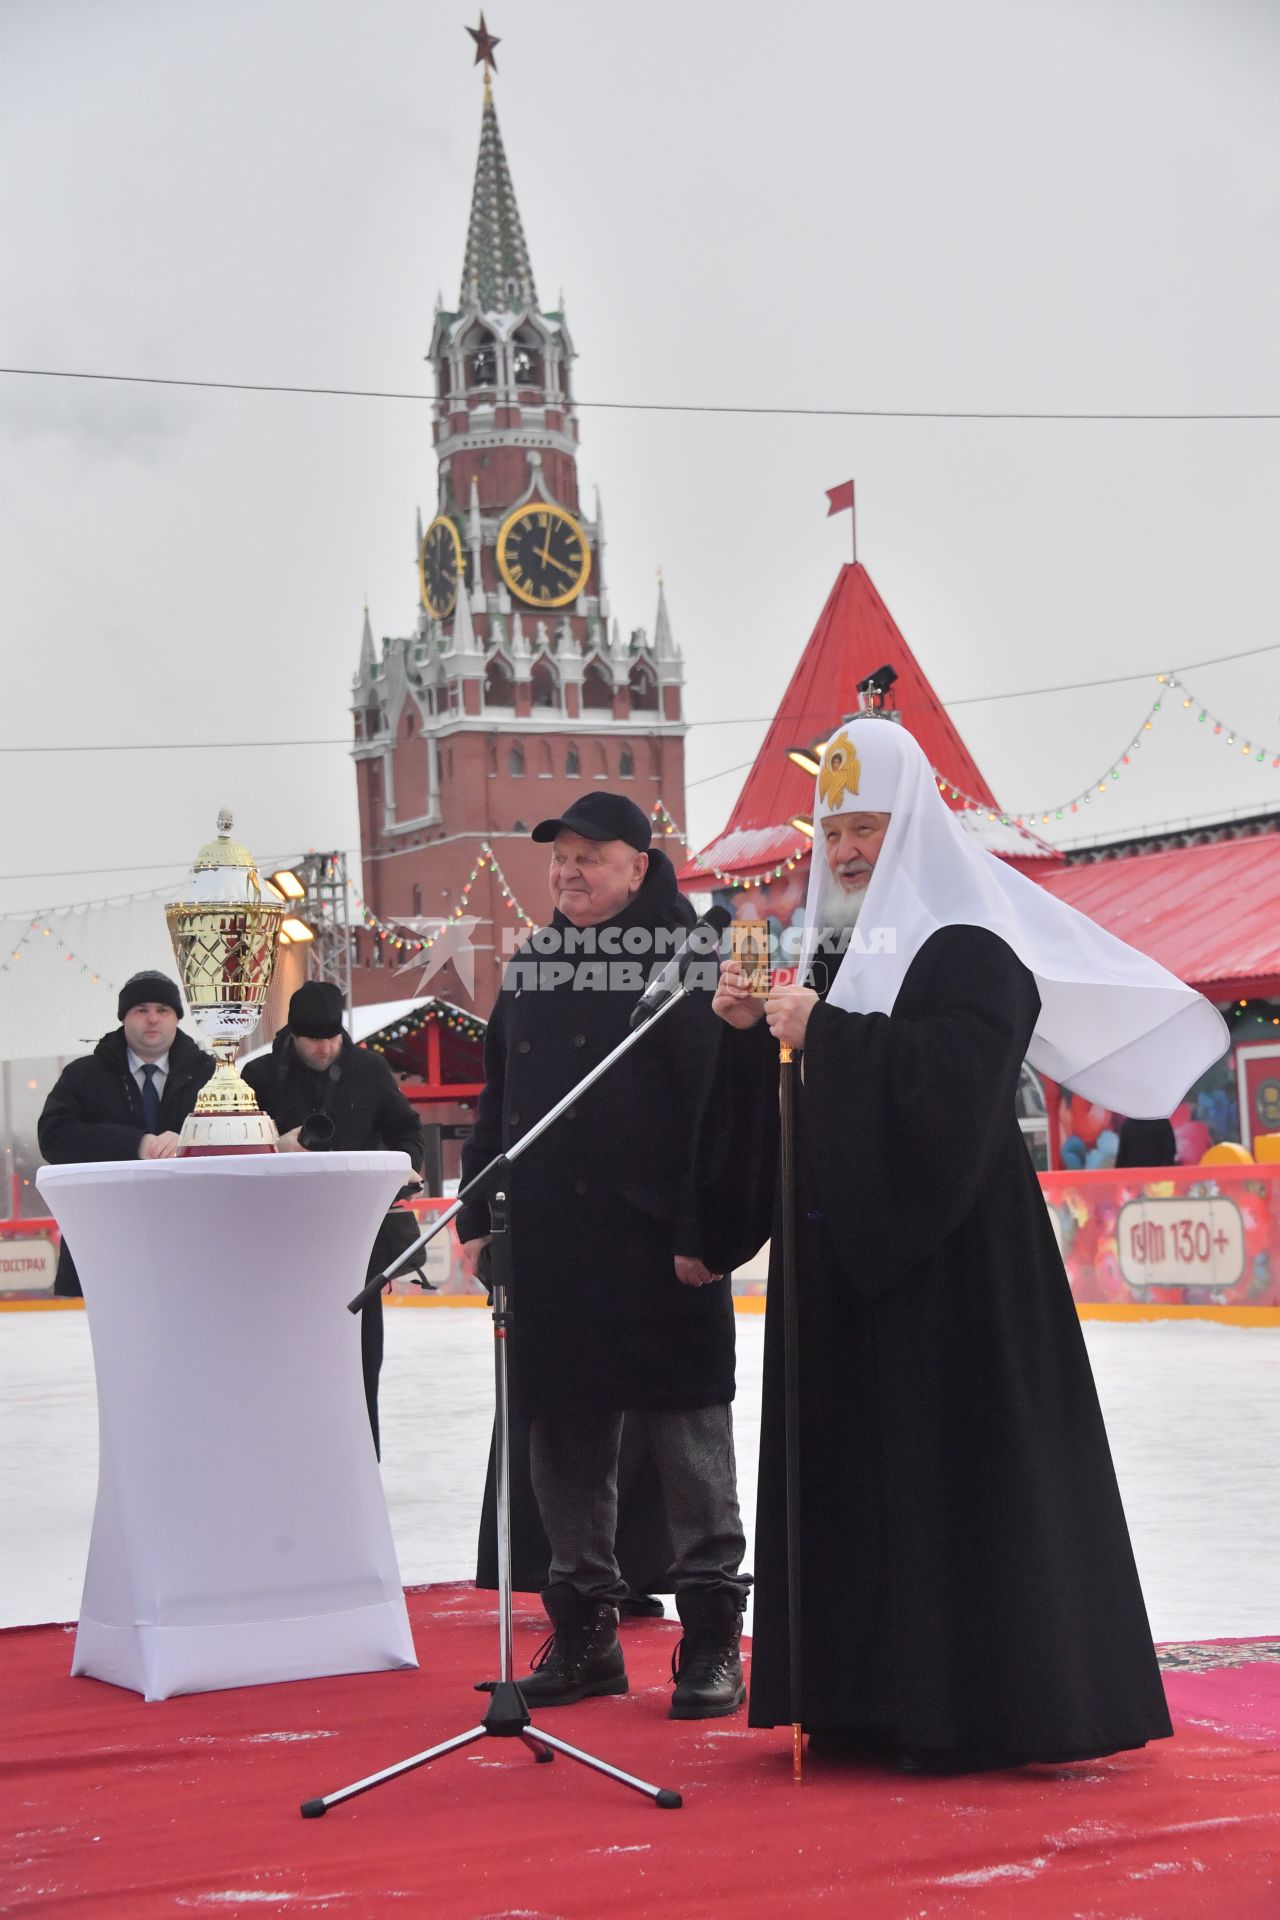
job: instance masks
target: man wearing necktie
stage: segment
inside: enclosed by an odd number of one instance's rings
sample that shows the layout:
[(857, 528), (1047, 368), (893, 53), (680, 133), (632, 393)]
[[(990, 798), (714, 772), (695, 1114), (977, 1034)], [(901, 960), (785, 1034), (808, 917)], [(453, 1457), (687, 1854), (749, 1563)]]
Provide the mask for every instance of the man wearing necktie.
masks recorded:
[[(118, 1002), (119, 1027), (103, 1037), (93, 1054), (68, 1064), (49, 1095), (39, 1122), (39, 1144), (44, 1159), (52, 1164), (101, 1160), (168, 1158), (177, 1153), (181, 1129), (216, 1062), (178, 1027), (184, 1009), (177, 985), (163, 973), (148, 970), (132, 975), (121, 990)], [(77, 1296), (82, 1292), (66, 1241), (62, 1242), (54, 1294)]]

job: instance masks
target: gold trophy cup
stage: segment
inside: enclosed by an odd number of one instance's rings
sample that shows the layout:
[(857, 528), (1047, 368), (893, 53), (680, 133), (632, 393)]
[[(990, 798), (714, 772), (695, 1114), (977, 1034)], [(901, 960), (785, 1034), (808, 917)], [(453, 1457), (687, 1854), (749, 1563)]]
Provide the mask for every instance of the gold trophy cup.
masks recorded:
[(274, 970), (285, 904), (265, 895), (252, 854), (231, 839), (232, 814), (224, 808), (218, 815), (218, 837), (200, 850), (186, 884), (185, 898), (166, 906), (166, 921), (193, 1022), (211, 1046), (218, 1064), (181, 1131), (180, 1155), (276, 1152), (278, 1133), (233, 1064), (240, 1044), (257, 1026)]

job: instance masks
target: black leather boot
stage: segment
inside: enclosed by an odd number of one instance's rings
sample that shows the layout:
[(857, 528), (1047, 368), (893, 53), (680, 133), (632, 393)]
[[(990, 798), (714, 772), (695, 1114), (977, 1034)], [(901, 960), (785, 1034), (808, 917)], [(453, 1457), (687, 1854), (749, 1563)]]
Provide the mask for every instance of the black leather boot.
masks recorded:
[(665, 1609), (662, 1600), (658, 1596), (640, 1592), (631, 1591), (618, 1601), (618, 1610), (621, 1618), (646, 1619), (662, 1619), (665, 1615)]
[(541, 1597), (554, 1630), (533, 1659), (531, 1677), (518, 1683), (529, 1709), (573, 1703), (589, 1697), (627, 1693), (628, 1685), (623, 1654), (617, 1639), (617, 1610), (611, 1603), (584, 1597), (568, 1584), (556, 1583), (544, 1590)]
[(740, 1642), (744, 1609), (742, 1599), (731, 1589), (687, 1589), (676, 1594), (676, 1605), (685, 1632), (673, 1656), (672, 1671), (676, 1686), (668, 1716), (675, 1719), (697, 1719), (727, 1716), (739, 1709), (747, 1694), (740, 1659)]

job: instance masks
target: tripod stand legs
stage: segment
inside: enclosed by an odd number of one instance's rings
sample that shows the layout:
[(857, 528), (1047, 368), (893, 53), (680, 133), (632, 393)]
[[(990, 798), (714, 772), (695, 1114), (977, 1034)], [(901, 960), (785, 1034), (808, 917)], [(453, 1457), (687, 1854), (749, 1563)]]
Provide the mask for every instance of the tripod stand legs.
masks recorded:
[[(682, 1796), (676, 1791), (659, 1788), (557, 1738), (536, 1727), (531, 1727), (530, 1732), (547, 1747), (651, 1798), (658, 1807), (665, 1809), (679, 1808), (682, 1804)], [(550, 1751), (544, 1756), (548, 1759), (554, 1757)]]
[(486, 1727), (480, 1725), (325, 1796), (303, 1801), (300, 1810), (303, 1818), (317, 1818), (323, 1816), (329, 1809), (454, 1750), (458, 1750), (486, 1736)]
[(325, 1796), (303, 1802), (300, 1809), (303, 1818), (319, 1818), (331, 1808), (451, 1752), (457, 1751), (485, 1737), (520, 1739), (539, 1762), (551, 1762), (557, 1752), (651, 1798), (660, 1809), (680, 1808), (682, 1801), (679, 1792), (662, 1789), (573, 1746), (533, 1725), (517, 1686), (499, 1682), (484, 1723)]

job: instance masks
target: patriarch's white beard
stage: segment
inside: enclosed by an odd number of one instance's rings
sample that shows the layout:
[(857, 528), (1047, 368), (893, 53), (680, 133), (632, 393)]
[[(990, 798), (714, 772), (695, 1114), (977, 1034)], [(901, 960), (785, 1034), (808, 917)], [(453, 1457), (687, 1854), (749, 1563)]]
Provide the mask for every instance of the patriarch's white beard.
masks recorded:
[(844, 890), (838, 882), (834, 882), (824, 890), (821, 906), (821, 926), (837, 936), (851, 931), (858, 921), (867, 896), (868, 887), (864, 886), (851, 893)]

